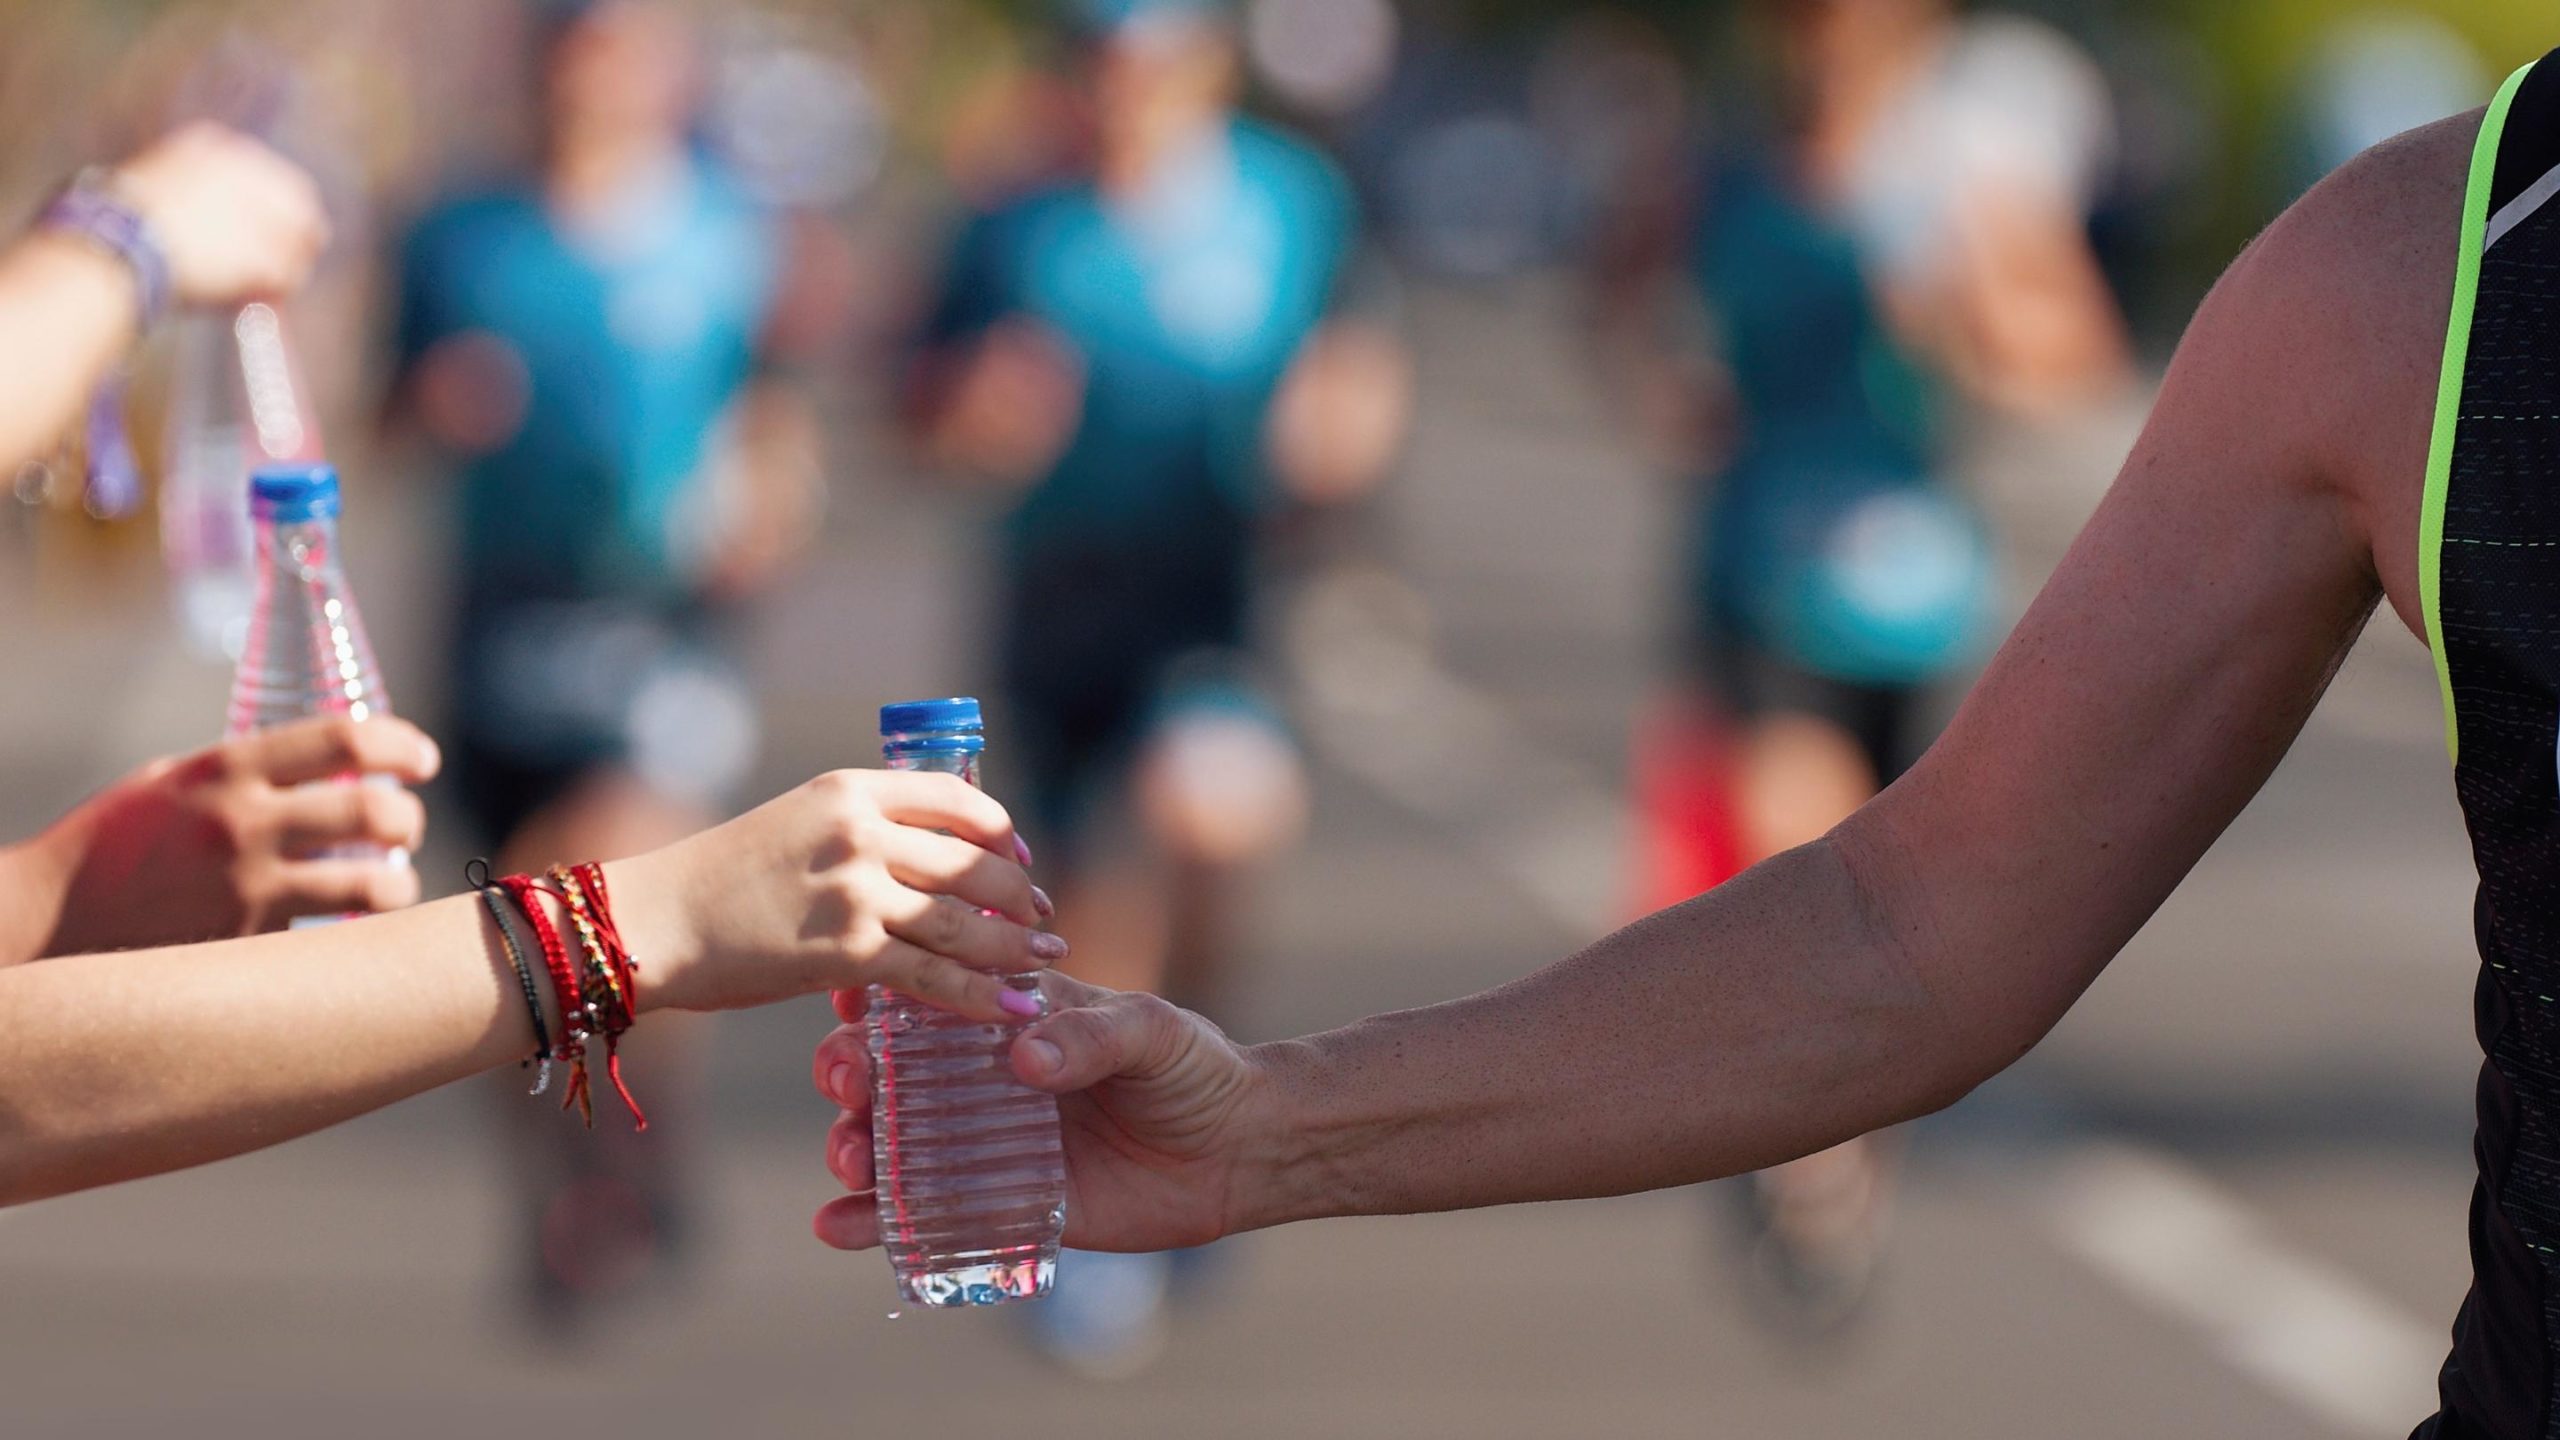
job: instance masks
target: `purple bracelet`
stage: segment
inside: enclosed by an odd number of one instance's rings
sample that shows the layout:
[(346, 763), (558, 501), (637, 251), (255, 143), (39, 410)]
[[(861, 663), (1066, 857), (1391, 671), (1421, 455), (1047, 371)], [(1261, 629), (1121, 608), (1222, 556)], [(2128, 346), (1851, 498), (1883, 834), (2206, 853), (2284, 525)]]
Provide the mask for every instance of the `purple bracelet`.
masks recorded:
[[(166, 256), (141, 214), (107, 188), (97, 172), (85, 172), (57, 194), (36, 219), (36, 229), (79, 237), (124, 263), (136, 283), (140, 330), (147, 330), (167, 310), (173, 283)], [(125, 381), (121, 371), (111, 373), (92, 398), (85, 428), (87, 466), (85, 507), (102, 520), (132, 514), (142, 500), (140, 476), (125, 429), (123, 411)]]
[(57, 193), (36, 218), (35, 228), (77, 236), (118, 259), (131, 270), (137, 285), (141, 329), (147, 329), (163, 315), (171, 296), (172, 280), (166, 255), (142, 214), (111, 191), (99, 171), (85, 171)]

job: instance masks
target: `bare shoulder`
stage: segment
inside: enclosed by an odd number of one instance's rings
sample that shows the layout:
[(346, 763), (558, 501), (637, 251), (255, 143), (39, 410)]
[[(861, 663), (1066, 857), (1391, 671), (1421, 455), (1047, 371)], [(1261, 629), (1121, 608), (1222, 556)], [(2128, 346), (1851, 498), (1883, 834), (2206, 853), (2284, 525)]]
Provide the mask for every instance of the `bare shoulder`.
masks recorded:
[(2413, 129), (2366, 151), (2321, 181), (2277, 218), (2234, 262), (2200, 312), (2180, 355), (2203, 372), (2194, 378), (2232, 400), (2263, 442), (2283, 445), (2291, 463), (2278, 467), (2288, 480), (2327, 492), (2372, 559), (2373, 572), (2404, 621), (2418, 631), (2417, 532), (2427, 449), (2457, 258), (2462, 201), (2480, 110)]
[(2409, 130), (2371, 147), (2325, 177), (2271, 225), (2265, 238), (2321, 254), (2370, 273), (2383, 266), (2440, 256), (2448, 290), (2462, 197), (2483, 111), (2478, 108)]

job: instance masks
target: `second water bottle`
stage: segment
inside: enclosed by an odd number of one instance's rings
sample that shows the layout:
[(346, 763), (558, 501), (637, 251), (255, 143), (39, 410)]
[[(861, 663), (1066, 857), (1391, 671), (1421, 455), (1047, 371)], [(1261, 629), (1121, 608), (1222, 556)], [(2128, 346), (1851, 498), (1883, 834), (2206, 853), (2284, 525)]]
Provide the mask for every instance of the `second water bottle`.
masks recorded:
[[(239, 735), (312, 716), (343, 715), (359, 720), (392, 712), (339, 552), (337, 522), (341, 504), (337, 472), (327, 464), (279, 464), (259, 467), (249, 489), (257, 552), (249, 626), (231, 694), (226, 734)], [(406, 863), (407, 856), (394, 852), (392, 862)], [(359, 858), (375, 858), (369, 848)]]

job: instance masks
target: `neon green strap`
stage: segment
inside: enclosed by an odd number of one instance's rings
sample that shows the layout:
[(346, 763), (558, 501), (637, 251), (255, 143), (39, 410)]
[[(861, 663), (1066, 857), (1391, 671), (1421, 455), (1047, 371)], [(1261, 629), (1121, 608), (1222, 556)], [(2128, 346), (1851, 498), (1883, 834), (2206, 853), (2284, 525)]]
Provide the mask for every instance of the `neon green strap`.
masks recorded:
[(2486, 109), (2473, 149), (2461, 218), (2458, 255), (2427, 461), (2419, 525), (2419, 582), (2426, 637), (2440, 682), (2448, 757), (2458, 762), (2458, 729), (2452, 681), (2442, 630), (2440, 602), (2444, 515), (2493, 179), (2504, 124), (2515, 93), (2531, 67), (2530, 63), (2510, 74)]

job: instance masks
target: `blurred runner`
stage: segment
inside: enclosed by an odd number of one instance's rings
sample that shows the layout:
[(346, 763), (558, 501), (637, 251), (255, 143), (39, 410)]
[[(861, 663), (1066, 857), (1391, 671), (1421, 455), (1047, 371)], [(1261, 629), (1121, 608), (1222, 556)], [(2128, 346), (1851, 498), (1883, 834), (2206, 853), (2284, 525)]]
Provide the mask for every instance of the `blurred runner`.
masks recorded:
[[(1377, 324), (1340, 313), (1337, 298), (1358, 230), (1352, 199), (1333, 167), (1302, 143), (1236, 115), (1237, 55), (1229, 15), (1208, 3), (1138, 0), (1080, 11), (1081, 110), (1090, 127), (1090, 160), (1067, 178), (976, 214), (958, 237), (910, 390), (925, 445), (943, 463), (1021, 492), (1002, 529), (997, 661), (1012, 749), (1028, 772), (1019, 796), (1068, 935), (1096, 981), (1213, 1004), (1236, 873), (1296, 838), (1309, 804), (1299, 754), (1253, 671), (1256, 553), (1276, 509), (1362, 495), (1384, 471), (1401, 437), (1410, 382), (1403, 348)], [(1066, 1259), (1057, 1296), (1026, 1312), (1037, 1344), (1088, 1375), (1128, 1374), (1161, 1347), (1171, 1258), (1074, 1254)]]
[[(1698, 490), (1684, 606), (1688, 678), (1704, 698), (1704, 720), (1676, 712), (1639, 746), (1657, 869), (1646, 908), (1671, 903), (1825, 833), (1900, 773), (1932, 740), (1927, 691), (1969, 662), (1993, 615), (1993, 561), (1984, 527), (1948, 476), (1950, 388), (2015, 412), (2039, 413), (2103, 394), (2127, 368), (2121, 322), (2085, 242), (2084, 211), (2106, 140), (2105, 94), (2093, 69), (2056, 34), (2015, 18), (1956, 20), (1943, 0), (1765, 0), (1758, 8), (1778, 47), (1774, 115), (1731, 129), (1684, 216), (1639, 204), (1628, 213), (1673, 220), (1653, 242), (1609, 245), (1611, 258), (1656, 261), (1603, 279), (1617, 331), (1638, 339), (1652, 394), (1666, 393), (1712, 480)], [(1826, 1335), (1854, 1316), (1868, 1290), (1889, 1217), (1892, 1167), (1886, 1143), (1872, 1135), (1752, 1176), (1740, 1190), (1747, 1269), (1764, 1317), (1801, 1336)], [(1692, 289), (1716, 338), (1711, 356), (1658, 353), (1665, 281)]]
[[(403, 258), (399, 401), (454, 459), (461, 478), (461, 549), (450, 728), (455, 789), (504, 873), (587, 855), (629, 856), (691, 831), (728, 809), (753, 757), (757, 716), (731, 659), (736, 604), (771, 580), (804, 538), (818, 480), (813, 428), (796, 394), (762, 368), (783, 261), (781, 229), (687, 143), (696, 94), (697, 37), (673, 8), (637, 0), (544, 4), (536, 10), (542, 150), (537, 174), (442, 205), (415, 228)], [(681, 1170), (695, 1044), (685, 1032), (661, 1026), (650, 1134), (642, 1141), (607, 1125), (563, 1147), (554, 1117), (507, 1097), (524, 1197), (523, 1284), (537, 1317), (574, 1321), (589, 1302), (636, 1280), (682, 1241), (689, 1195)]]

